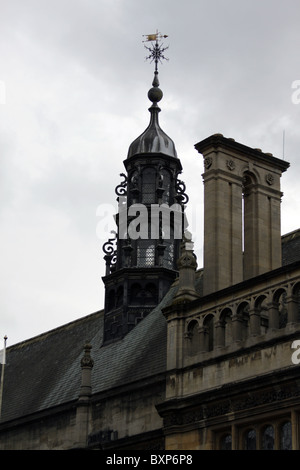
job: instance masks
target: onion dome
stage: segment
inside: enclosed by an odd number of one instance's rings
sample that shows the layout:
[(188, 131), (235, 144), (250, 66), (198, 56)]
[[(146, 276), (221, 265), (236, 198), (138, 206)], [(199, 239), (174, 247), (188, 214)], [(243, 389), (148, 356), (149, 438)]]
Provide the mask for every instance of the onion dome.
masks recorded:
[(157, 103), (163, 98), (163, 93), (159, 87), (158, 72), (155, 71), (154, 79), (152, 84), (152, 88), (149, 90), (148, 95), (149, 100), (153, 103), (149, 109), (151, 116), (149, 125), (145, 131), (136, 139), (132, 143), (129, 148), (127, 158), (130, 158), (139, 154), (162, 154), (171, 157), (177, 158), (177, 154), (173, 140), (162, 130), (159, 124), (158, 115), (161, 110)]

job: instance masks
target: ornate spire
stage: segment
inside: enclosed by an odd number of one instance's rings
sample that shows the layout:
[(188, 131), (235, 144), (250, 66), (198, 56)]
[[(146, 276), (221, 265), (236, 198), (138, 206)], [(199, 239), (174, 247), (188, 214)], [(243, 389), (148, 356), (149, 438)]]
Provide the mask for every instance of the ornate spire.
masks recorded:
[(146, 35), (147, 39), (142, 42), (155, 42), (150, 47), (146, 46), (145, 47), (150, 53), (146, 60), (150, 59), (152, 63), (155, 62), (154, 78), (152, 83), (152, 87), (148, 93), (148, 97), (152, 104), (149, 109), (151, 116), (149, 126), (131, 145), (129, 148), (127, 159), (138, 154), (162, 154), (177, 158), (177, 154), (173, 140), (162, 130), (159, 124), (158, 114), (161, 110), (158, 105), (158, 102), (163, 98), (163, 91), (159, 88), (158, 69), (158, 62), (162, 62), (162, 60), (168, 60), (163, 53), (169, 47), (164, 47), (160, 42), (162, 38), (169, 37), (157, 32), (156, 34)]

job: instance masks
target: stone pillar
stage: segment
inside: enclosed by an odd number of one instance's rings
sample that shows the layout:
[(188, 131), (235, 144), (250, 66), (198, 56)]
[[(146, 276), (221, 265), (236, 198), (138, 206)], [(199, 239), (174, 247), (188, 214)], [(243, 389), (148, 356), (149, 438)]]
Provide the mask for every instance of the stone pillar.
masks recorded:
[[(203, 175), (204, 187), (204, 256), (203, 291), (204, 295), (211, 293), (242, 281), (243, 275), (242, 234), (242, 178), (227, 170), (225, 161), (221, 161), (218, 155), (214, 154), (207, 157), (205, 161), (205, 171)], [(217, 165), (221, 165), (220, 169)]]
[(239, 436), (237, 427), (234, 423), (231, 428), (232, 440), (232, 450), (237, 450), (239, 449), (238, 436)]
[(224, 321), (220, 320), (215, 324), (215, 348), (220, 348), (225, 346), (225, 325)]
[(199, 294), (195, 291), (195, 275), (197, 264), (196, 257), (193, 252), (193, 243), (190, 238), (191, 236), (189, 232), (187, 232), (183, 239), (182, 246), (181, 255), (178, 260), (177, 264), (179, 272), (178, 286), (178, 290), (173, 300), (173, 304), (185, 302), (194, 300), (199, 298)]
[(240, 341), (243, 339), (242, 336), (242, 318), (240, 317), (241, 316), (236, 314), (232, 316), (233, 335), (233, 341)]
[(200, 327), (199, 328), (199, 352), (206, 352), (208, 351), (207, 344), (207, 328), (204, 326)]
[(93, 366), (93, 361), (91, 357), (90, 352), (93, 346), (86, 344), (84, 348), (84, 355), (81, 361), (81, 383), (77, 405), (76, 414), (76, 426), (74, 442), (74, 448), (84, 448), (87, 446), (88, 430), (89, 421), (90, 403), (90, 399), (92, 391), (91, 382), (91, 374)]
[(282, 193), (280, 192), (279, 177), (277, 173), (272, 171), (266, 175), (265, 181), (259, 182), (258, 177), (252, 175), (244, 180), (248, 182), (244, 185), (244, 280), (280, 267), (282, 263), (281, 254), (281, 214), (280, 210)]
[(250, 325), (250, 335), (253, 336), (259, 335), (261, 333), (260, 322), (260, 313), (258, 309), (254, 308), (250, 310), (249, 309)]
[(296, 296), (292, 295), (290, 295), (286, 300), (287, 305), (288, 319), (288, 323), (296, 323), (300, 321), (298, 319), (299, 315), (299, 308), (298, 299)]
[(268, 328), (271, 329), (278, 329), (279, 327), (279, 303), (277, 302), (271, 301), (273, 302), (268, 303), (267, 308), (268, 308), (269, 324)]
[(273, 426), (274, 428), (274, 450), (280, 450), (280, 425), (277, 421)]

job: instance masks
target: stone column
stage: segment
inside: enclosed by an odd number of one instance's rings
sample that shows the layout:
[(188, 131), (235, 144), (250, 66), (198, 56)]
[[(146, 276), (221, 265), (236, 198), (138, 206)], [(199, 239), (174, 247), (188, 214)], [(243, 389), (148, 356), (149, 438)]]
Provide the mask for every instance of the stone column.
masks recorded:
[(232, 441), (232, 450), (237, 450), (239, 449), (238, 436), (238, 430), (236, 425), (234, 423), (231, 427)]
[(268, 308), (269, 322), (269, 329), (278, 329), (279, 327), (279, 303), (273, 301), (269, 303), (267, 307)]
[(241, 316), (236, 314), (232, 316), (233, 335), (233, 341), (240, 341), (243, 339), (242, 336), (242, 318), (240, 317)]
[(208, 351), (207, 342), (207, 328), (204, 326), (200, 327), (199, 328), (199, 339), (200, 337), (199, 344), (199, 352), (206, 352)]
[(288, 319), (288, 323), (295, 323), (299, 321), (298, 319), (299, 313), (299, 306), (297, 297), (293, 295), (291, 295), (286, 299), (287, 305)]
[[(224, 288), (242, 281), (243, 277), (242, 238), (242, 184), (241, 179), (225, 170), (212, 167), (208, 167), (203, 175), (204, 185), (204, 272), (203, 276), (204, 282), (203, 289), (204, 295)], [(215, 156), (213, 160), (217, 160)]]
[[(279, 187), (279, 182), (273, 186), (273, 179), (270, 178), (270, 183), (261, 184), (256, 180), (251, 184), (245, 185), (244, 194), (244, 233), (245, 237), (244, 246), (244, 278), (247, 279), (277, 268), (281, 266), (281, 230), (280, 217), (281, 193)], [(274, 182), (279, 180), (279, 176), (273, 172), (268, 174), (270, 177), (274, 175)]]
[(249, 309), (250, 323), (250, 335), (253, 336), (259, 335), (261, 333), (260, 326), (260, 313), (258, 309), (254, 308), (253, 307), (250, 311)]
[(225, 325), (224, 321), (220, 320), (216, 322), (215, 327), (215, 348), (220, 348), (225, 346)]

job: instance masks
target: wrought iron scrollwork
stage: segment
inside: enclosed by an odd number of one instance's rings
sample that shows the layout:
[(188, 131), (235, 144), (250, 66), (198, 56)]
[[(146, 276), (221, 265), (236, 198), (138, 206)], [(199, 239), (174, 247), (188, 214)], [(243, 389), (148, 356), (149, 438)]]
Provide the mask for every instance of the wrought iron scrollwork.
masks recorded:
[(119, 175), (125, 179), (120, 183), (120, 184), (116, 186), (115, 191), (115, 193), (119, 196), (126, 196), (127, 194), (127, 184), (128, 180), (126, 175), (123, 173), (122, 173)]
[(176, 181), (176, 187), (175, 185), (177, 196), (178, 194), (178, 198), (182, 204), (186, 204), (189, 200), (189, 198), (187, 194), (185, 193), (186, 187), (184, 182), (178, 179)]
[(130, 179), (130, 181), (132, 189), (138, 189), (138, 180), (139, 174), (137, 170), (134, 170)]
[(112, 255), (114, 252), (115, 251), (114, 242), (116, 239), (117, 235), (115, 231), (113, 231), (109, 232), (115, 234), (115, 236), (114, 238), (110, 238), (107, 242), (104, 243), (102, 248), (104, 253), (107, 255)]
[(115, 244), (116, 244), (117, 234), (114, 230), (110, 232), (115, 235), (114, 237), (109, 239), (108, 241), (104, 243), (102, 249), (105, 254), (104, 258), (106, 262), (106, 274), (108, 274), (113, 270), (117, 260), (117, 252)]
[(160, 173), (158, 177), (158, 188), (162, 188), (163, 187), (164, 177), (162, 173)]

